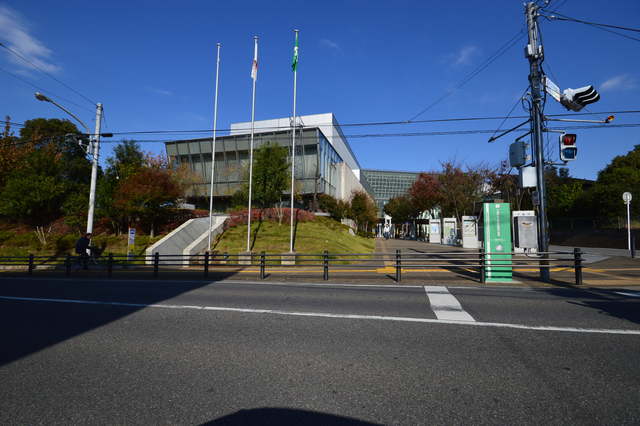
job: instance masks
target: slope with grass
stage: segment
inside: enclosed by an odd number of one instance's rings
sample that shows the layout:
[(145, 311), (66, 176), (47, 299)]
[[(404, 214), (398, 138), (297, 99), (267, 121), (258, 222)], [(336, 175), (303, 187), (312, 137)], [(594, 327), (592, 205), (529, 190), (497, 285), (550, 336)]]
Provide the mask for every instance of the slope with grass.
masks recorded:
[[(375, 245), (374, 239), (351, 235), (348, 227), (332, 219), (324, 217), (316, 217), (314, 221), (299, 222), (295, 230), (295, 243), (294, 250), (301, 254), (318, 254), (326, 250), (330, 253), (358, 253), (367, 254), (373, 252)], [(253, 222), (251, 235), (252, 251), (258, 253), (263, 251), (270, 254), (285, 253), (289, 251), (290, 229), (288, 224), (280, 224), (269, 221)], [(225, 231), (216, 242), (213, 249), (219, 253), (225, 252), (233, 254), (246, 251), (247, 225), (238, 225)]]

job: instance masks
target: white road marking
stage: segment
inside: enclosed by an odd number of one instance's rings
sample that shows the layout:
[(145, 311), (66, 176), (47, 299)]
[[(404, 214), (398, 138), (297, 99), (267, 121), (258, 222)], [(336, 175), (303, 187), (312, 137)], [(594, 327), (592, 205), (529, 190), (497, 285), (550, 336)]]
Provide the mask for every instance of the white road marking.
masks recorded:
[(627, 292), (615, 291), (614, 293), (621, 295), (632, 297), (640, 298), (640, 293), (631, 292)]
[(208, 306), (186, 305), (150, 304), (68, 299), (37, 298), (0, 296), (0, 300), (39, 302), (66, 303), (147, 308), (178, 309), (187, 309), (226, 312), (231, 312), (257, 314), (265, 314), (322, 318), (377, 320), (416, 323), (439, 324), (488, 327), (540, 331), (548, 331), (595, 334), (632, 335), (640, 335), (640, 330), (618, 329), (602, 329), (547, 326), (533, 326), (518, 324), (449, 320), (406, 317), (348, 314), (339, 314), (315, 312), (302, 312), (262, 309), (239, 308)]
[(440, 320), (461, 321), (474, 322), (475, 320), (471, 315), (464, 311), (457, 299), (450, 293), (446, 287), (442, 286), (423, 286), (432, 309), (438, 319)]

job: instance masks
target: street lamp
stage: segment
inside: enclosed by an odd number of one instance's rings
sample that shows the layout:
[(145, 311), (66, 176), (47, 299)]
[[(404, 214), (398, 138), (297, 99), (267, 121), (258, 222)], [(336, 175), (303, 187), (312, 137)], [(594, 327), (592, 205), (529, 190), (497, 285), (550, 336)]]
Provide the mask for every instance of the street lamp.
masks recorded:
[(90, 188), (89, 201), (89, 207), (88, 211), (86, 233), (93, 233), (93, 227), (95, 204), (95, 198), (99, 152), (100, 132), (102, 111), (103, 109), (101, 102), (96, 104), (96, 116), (95, 133), (91, 134), (89, 128), (74, 114), (48, 97), (39, 92), (35, 92), (35, 98), (40, 101), (48, 102), (54, 105), (69, 115), (82, 125), (82, 126), (90, 136), (93, 136), (89, 146), (89, 153), (93, 156)]

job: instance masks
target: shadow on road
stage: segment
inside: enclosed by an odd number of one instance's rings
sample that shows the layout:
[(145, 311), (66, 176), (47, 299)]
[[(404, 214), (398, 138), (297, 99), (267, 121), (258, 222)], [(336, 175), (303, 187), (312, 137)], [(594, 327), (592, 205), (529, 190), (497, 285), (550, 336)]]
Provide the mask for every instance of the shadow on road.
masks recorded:
[[(64, 341), (108, 324), (144, 309), (148, 304), (156, 304), (210, 284), (212, 280), (155, 281), (141, 280), (114, 281), (104, 280), (99, 281), (87, 274), (80, 277), (61, 279), (40, 278), (22, 279), (3, 277), (0, 281), (1, 296), (29, 299), (45, 299), (45, 301), (0, 299), (0, 366), (14, 361)], [(86, 301), (90, 303), (55, 303), (60, 299), (68, 299)], [(91, 301), (123, 303), (121, 305), (102, 305), (90, 304)], [(219, 273), (215, 277), (222, 279), (234, 275)], [(126, 286), (126, 292), (117, 290)]]
[(640, 324), (640, 298), (630, 299), (621, 295), (616, 295), (614, 291), (626, 291), (623, 289), (617, 289), (613, 288), (605, 290), (593, 289), (584, 289), (574, 286), (565, 285), (558, 288), (553, 288), (545, 289), (544, 292), (564, 298), (568, 297), (564, 290), (571, 289), (576, 291), (575, 295), (571, 298), (575, 300), (568, 300), (567, 303), (583, 307), (597, 310), (599, 314), (618, 318), (638, 324)]
[(368, 426), (379, 425), (376, 423), (372, 423), (352, 418), (323, 413), (303, 410), (283, 408), (260, 408), (256, 409), (241, 410), (226, 416), (211, 421), (204, 424), (214, 426), (228, 426), (241, 425), (245, 426), (258, 425), (307, 425), (314, 426), (318, 425), (341, 426)]

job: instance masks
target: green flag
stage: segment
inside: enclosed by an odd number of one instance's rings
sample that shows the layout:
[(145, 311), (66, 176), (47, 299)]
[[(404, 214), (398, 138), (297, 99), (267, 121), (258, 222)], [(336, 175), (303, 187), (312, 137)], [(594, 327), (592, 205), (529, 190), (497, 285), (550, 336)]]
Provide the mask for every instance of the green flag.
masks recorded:
[(295, 37), (295, 41), (293, 57), (292, 62), (292, 71), (295, 72), (297, 71), (298, 59), (298, 32), (296, 31)]

